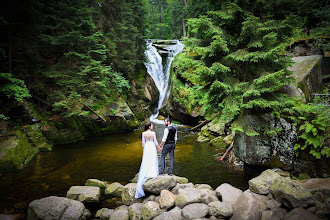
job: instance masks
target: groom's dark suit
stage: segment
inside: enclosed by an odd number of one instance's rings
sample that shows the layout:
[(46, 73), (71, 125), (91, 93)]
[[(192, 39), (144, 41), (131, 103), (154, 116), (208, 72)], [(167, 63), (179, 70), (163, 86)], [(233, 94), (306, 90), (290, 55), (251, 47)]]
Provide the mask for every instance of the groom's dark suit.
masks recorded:
[(173, 174), (174, 162), (174, 153), (175, 145), (177, 138), (177, 132), (176, 128), (171, 125), (169, 125), (164, 131), (164, 135), (162, 141), (165, 143), (162, 150), (161, 157), (161, 167), (160, 174), (164, 174), (165, 170), (165, 158), (168, 153), (170, 154), (170, 167), (169, 174)]

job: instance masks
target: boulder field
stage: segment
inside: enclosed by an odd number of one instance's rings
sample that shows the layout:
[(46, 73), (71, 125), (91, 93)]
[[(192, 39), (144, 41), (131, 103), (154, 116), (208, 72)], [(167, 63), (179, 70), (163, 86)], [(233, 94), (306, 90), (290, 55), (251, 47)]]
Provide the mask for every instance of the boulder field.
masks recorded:
[[(288, 177), (280, 176), (281, 172), (269, 169), (249, 181), (249, 189), (243, 191), (227, 183), (223, 183), (215, 189), (206, 184), (192, 184), (187, 178), (167, 175), (150, 178), (144, 185), (146, 196), (139, 199), (134, 198), (136, 186), (134, 181), (125, 185), (115, 182), (110, 184), (96, 179), (89, 179), (84, 186), (72, 186), (68, 191), (66, 197), (51, 196), (32, 201), (29, 205), (26, 219), (76, 219), (127, 220), (132, 219), (137, 220), (141, 219), (146, 220), (151, 219), (160, 220), (171, 219), (175, 220), (186, 219), (219, 219), (242, 220), (283, 220), (306, 219), (310, 220), (317, 219), (330, 219), (330, 178), (302, 180), (293, 180)], [(108, 207), (96, 206), (100, 209), (93, 215), (87, 208), (90, 204), (97, 205), (102, 197), (111, 198), (117, 198), (121, 201), (118, 207), (114, 209)]]

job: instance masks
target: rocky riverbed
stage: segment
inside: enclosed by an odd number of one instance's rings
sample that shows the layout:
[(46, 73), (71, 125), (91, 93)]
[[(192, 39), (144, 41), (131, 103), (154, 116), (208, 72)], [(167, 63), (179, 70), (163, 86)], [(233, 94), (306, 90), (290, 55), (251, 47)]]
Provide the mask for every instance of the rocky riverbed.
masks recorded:
[[(86, 180), (85, 186), (72, 186), (67, 192), (66, 197), (51, 196), (32, 201), (29, 205), (27, 215), (27, 220), (44, 219), (95, 219), (108, 220), (151, 219), (160, 220), (171, 219), (175, 220), (184, 219), (219, 219), (242, 220), (246, 219), (256, 220), (260, 219), (265, 220), (275, 219), (296, 220), (330, 219), (330, 178), (299, 180), (293, 180), (288, 177), (281, 176), (279, 170), (273, 170), (269, 169), (249, 181), (249, 190), (243, 191), (227, 183), (223, 183), (215, 189), (206, 184), (192, 184), (186, 177), (170, 176), (166, 175), (148, 179), (144, 186), (146, 196), (140, 199), (135, 199), (136, 177), (125, 186), (117, 182), (109, 184), (106, 182), (95, 179)], [(99, 207), (99, 201), (103, 198), (118, 198), (119, 206), (114, 209), (107, 207)], [(93, 215), (87, 208), (92, 206), (99, 208)], [(15, 217), (1, 214), (0, 219), (15, 219)]]

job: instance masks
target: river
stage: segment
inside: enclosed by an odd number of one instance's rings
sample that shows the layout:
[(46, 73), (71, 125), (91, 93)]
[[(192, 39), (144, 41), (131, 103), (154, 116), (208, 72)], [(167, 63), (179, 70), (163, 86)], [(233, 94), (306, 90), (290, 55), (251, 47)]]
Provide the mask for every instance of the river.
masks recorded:
[[(128, 184), (138, 171), (142, 157), (141, 134), (142, 130), (138, 129), (128, 134), (117, 134), (99, 137), (92, 137), (76, 143), (64, 145), (59, 145), (54, 147), (52, 152), (43, 152), (39, 154), (21, 171), (17, 173), (10, 173), (0, 177), (0, 213), (26, 213), (28, 205), (32, 200), (52, 195), (59, 196), (65, 196), (71, 185), (84, 185), (87, 179), (94, 178), (106, 181), (110, 183), (115, 182), (119, 182), (122, 184)], [(180, 176), (186, 177), (195, 184), (200, 183), (205, 183), (209, 184), (214, 188), (225, 182), (242, 189), (248, 189), (248, 178), (244, 172), (237, 167), (228, 165), (217, 161), (214, 155), (219, 153), (219, 149), (211, 146), (207, 143), (200, 143), (196, 141), (197, 133), (190, 132), (188, 128), (178, 127), (178, 143), (175, 150), (175, 165), (174, 174)], [(160, 142), (164, 125), (155, 125), (155, 131)]]

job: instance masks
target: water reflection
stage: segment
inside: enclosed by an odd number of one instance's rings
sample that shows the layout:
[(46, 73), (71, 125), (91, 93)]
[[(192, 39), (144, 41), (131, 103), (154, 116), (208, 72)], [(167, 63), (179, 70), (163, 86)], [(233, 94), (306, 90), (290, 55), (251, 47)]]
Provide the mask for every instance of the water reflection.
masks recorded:
[[(89, 138), (81, 142), (72, 144), (56, 146), (52, 152), (39, 153), (21, 172), (6, 174), (0, 178), (0, 213), (26, 212), (27, 207), (30, 201), (51, 195), (64, 196), (71, 185), (84, 185), (87, 179), (92, 178), (125, 184), (129, 182), (135, 175), (139, 169), (143, 151), (141, 143), (141, 136), (142, 130), (137, 130), (129, 134), (119, 134), (100, 137)], [(229, 183), (234, 186), (243, 189), (247, 188), (247, 178), (243, 172), (237, 168), (226, 165), (215, 160), (214, 155), (219, 152), (219, 149), (212, 147), (207, 143), (196, 143), (197, 133), (190, 133), (185, 127), (178, 127), (178, 143), (175, 150), (175, 166), (174, 171), (175, 175), (187, 177), (192, 183), (206, 183), (215, 188), (225, 182)], [(160, 142), (163, 134), (164, 125), (155, 125), (155, 129), (158, 141)], [(167, 162), (169, 167), (169, 157)]]

